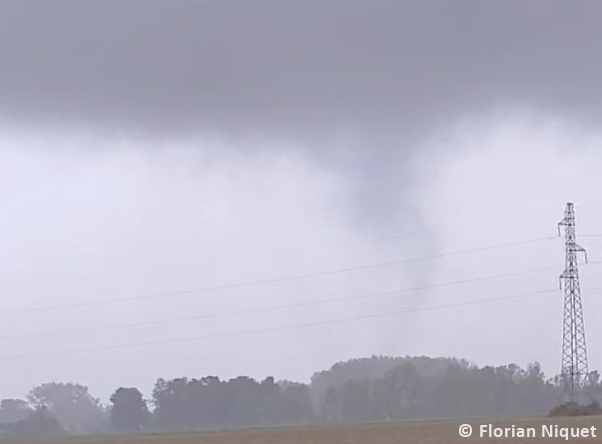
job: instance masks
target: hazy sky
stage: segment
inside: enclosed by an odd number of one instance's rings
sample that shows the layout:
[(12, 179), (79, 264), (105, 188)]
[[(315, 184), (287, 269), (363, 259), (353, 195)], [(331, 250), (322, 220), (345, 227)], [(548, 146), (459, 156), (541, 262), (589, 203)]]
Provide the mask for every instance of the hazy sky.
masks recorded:
[[(549, 374), (559, 371), (562, 298), (557, 279), (564, 266), (564, 246), (555, 229), (568, 200), (576, 203), (579, 241), (589, 251), (590, 264), (581, 268), (591, 368), (602, 369), (601, 328), (595, 324), (602, 304), (602, 205), (599, 198), (602, 162), (602, 69), (599, 1), (352, 1), (274, 1), (122, 0), (118, 1), (0, 1), (0, 288), (0, 363), (4, 374), (0, 397), (23, 396), (31, 386), (52, 380), (85, 383), (104, 400), (119, 386), (137, 386), (148, 395), (156, 378), (247, 375), (308, 381), (311, 374), (341, 360), (375, 354), (457, 356), (484, 365), (540, 361)], [(320, 325), (305, 325), (408, 310), (413, 312)], [(449, 305), (508, 296), (518, 297), (461, 306)]]

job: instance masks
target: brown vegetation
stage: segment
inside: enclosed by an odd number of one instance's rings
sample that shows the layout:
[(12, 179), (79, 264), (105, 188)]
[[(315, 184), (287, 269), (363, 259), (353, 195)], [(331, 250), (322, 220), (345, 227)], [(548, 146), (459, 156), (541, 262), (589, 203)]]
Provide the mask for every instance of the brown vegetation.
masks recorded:
[[(574, 418), (502, 420), (479, 420), (429, 421), (406, 423), (363, 424), (340, 426), (316, 426), (304, 427), (207, 432), (193, 434), (129, 435), (67, 437), (54, 441), (45, 441), (46, 444), (336, 444), (442, 444), (490, 442), (489, 438), (479, 438), (478, 433), (479, 425), (491, 423), (496, 427), (535, 427), (538, 431), (538, 438), (495, 438), (494, 442), (507, 443), (559, 442), (561, 439), (540, 438), (539, 433), (543, 424), (552, 424), (561, 427), (588, 427), (595, 426), (599, 432), (597, 438), (589, 438), (584, 441), (591, 443), (602, 443), (602, 418), (592, 416), (585, 418)], [(458, 430), (462, 423), (472, 424), (474, 435), (470, 438), (460, 438)]]
[(550, 411), (549, 416), (552, 417), (570, 417), (599, 415), (602, 414), (602, 410), (597, 402), (593, 402), (588, 405), (581, 405), (574, 403), (566, 403), (559, 406), (555, 407)]

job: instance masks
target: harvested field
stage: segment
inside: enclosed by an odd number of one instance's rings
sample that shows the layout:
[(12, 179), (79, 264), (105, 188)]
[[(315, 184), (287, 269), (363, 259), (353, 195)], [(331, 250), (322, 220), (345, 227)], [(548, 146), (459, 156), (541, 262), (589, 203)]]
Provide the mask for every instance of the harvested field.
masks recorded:
[[(191, 434), (121, 436), (102, 436), (72, 437), (51, 441), (52, 444), (213, 444), (386, 444), (432, 444), (492, 442), (501, 443), (566, 442), (567, 438), (556, 438), (542, 437), (542, 425), (584, 429), (594, 427), (596, 437), (577, 439), (569, 436), (568, 441), (602, 443), (602, 417), (583, 417), (581, 418), (498, 420), (432, 421), (397, 424), (365, 424), (338, 426), (308, 427), (207, 432)], [(536, 433), (535, 438), (509, 438), (479, 437), (480, 424), (490, 424), (494, 427), (511, 429), (514, 424), (515, 431), (521, 428), (534, 428)], [(469, 438), (459, 437), (459, 426), (465, 423), (473, 427), (473, 435)]]

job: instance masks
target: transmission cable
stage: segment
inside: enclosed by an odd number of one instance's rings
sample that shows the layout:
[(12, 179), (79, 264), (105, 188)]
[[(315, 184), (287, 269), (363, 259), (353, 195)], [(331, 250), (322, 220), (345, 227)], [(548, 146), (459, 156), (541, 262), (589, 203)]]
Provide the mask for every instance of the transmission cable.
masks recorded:
[(58, 310), (104, 305), (109, 304), (154, 299), (198, 293), (209, 291), (237, 288), (309, 278), (377, 268), (389, 266), (441, 258), (509, 247), (558, 239), (555, 237), (545, 237), (529, 240), (507, 243), (484, 247), (417, 258), (413, 258), (345, 268), (305, 274), (238, 283), (204, 287), (193, 289), (119, 298), (101, 300), (51, 306), (9, 310), (0, 311), (0, 315)]
[(0, 360), (8, 360), (57, 355), (74, 354), (88, 352), (112, 350), (179, 343), (218, 338), (231, 337), (273, 332), (300, 328), (304, 328), (335, 324), (370, 319), (375, 319), (402, 314), (428, 311), (480, 304), (484, 303), (545, 294), (554, 292), (558, 292), (558, 289), (545, 290), (491, 298), (421, 308), (401, 310), (377, 314), (364, 315), (337, 319), (333, 320), (321, 321), (277, 327), (249, 330), (227, 333), (154, 341), (100, 347), (96, 347), (18, 355), (6, 356), (0, 356)]
[(88, 327), (77, 329), (53, 331), (41, 333), (33, 333), (18, 335), (0, 336), (0, 340), (17, 339), (79, 333), (111, 330), (125, 328), (183, 322), (197, 320), (265, 312), (288, 309), (320, 305), (332, 303), (371, 298), (388, 295), (408, 293), (417, 291), (448, 287), (470, 283), (480, 282), (537, 273), (556, 269), (556, 267), (539, 269), (475, 278), (410, 288), (385, 291), (349, 296), (311, 301), (282, 305), (252, 309), (223, 312), (178, 318), (162, 319), (134, 323), (130, 323), (96, 327)]
[[(315, 249), (333, 249), (359, 245), (369, 244), (381, 242), (389, 240), (397, 240), (413, 238), (424, 234), (424, 232), (419, 230), (406, 234), (396, 234), (375, 238), (346, 242), (335, 244), (316, 246)], [(266, 258), (283, 253), (285, 251), (298, 248), (298, 246), (291, 246), (275, 250), (259, 257), (251, 257), (251, 256), (211, 261), (196, 265), (188, 265), (166, 268), (162, 268), (162, 270), (183, 270), (237, 262), (243, 262), (257, 259)], [(503, 217), (453, 226), (452, 229), (457, 230), (465, 228), (470, 228), (508, 220), (516, 220), (516, 217), (529, 217), (544, 214), (554, 213), (558, 210), (545, 210), (511, 217)], [(109, 276), (106, 274), (100, 275), (74, 278), (48, 281), (51, 283), (57, 283), (96, 279), (103, 276)], [(123, 275), (126, 273), (111, 273), (110, 276)]]

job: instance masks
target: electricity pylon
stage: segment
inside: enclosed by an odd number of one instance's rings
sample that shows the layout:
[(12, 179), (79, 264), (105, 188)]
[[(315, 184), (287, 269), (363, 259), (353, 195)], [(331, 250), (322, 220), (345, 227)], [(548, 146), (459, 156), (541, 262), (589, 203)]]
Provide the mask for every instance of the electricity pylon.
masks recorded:
[(583, 252), (587, 263), (587, 255), (586, 250), (576, 243), (575, 218), (574, 207), (573, 203), (567, 203), (564, 218), (558, 225), (559, 237), (561, 226), (565, 228), (566, 263), (564, 272), (560, 276), (560, 288), (564, 290), (564, 306), (561, 378), (564, 402), (577, 403), (583, 387), (587, 380), (588, 374), (588, 367), (582, 304), (580, 290), (577, 255)]

